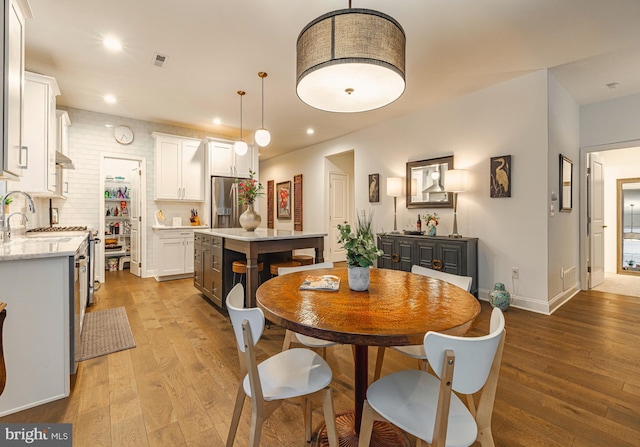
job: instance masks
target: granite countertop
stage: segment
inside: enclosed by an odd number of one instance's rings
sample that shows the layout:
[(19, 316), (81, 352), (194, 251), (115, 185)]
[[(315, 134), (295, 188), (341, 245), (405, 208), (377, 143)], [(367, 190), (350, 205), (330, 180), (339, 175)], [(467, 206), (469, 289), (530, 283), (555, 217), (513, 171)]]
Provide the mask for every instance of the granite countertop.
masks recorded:
[(0, 261), (9, 261), (40, 258), (68, 256), (73, 256), (80, 245), (87, 237), (87, 235), (75, 235), (73, 236), (51, 237), (15, 237), (6, 242), (0, 243)]
[(202, 230), (196, 230), (196, 232), (230, 239), (234, 239), (244, 241), (249, 241), (298, 239), (327, 236), (327, 233), (318, 232), (298, 231), (282, 230), (259, 228), (252, 232), (248, 232), (241, 228), (212, 228), (214, 229)]

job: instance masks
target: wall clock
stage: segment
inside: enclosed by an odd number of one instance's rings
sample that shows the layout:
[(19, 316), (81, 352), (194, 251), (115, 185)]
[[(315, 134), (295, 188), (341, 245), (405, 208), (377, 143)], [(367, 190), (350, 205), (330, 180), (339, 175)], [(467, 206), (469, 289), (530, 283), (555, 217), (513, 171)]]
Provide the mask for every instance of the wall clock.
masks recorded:
[(131, 128), (125, 125), (121, 125), (114, 128), (114, 137), (117, 142), (124, 145), (127, 145), (133, 142), (134, 134)]

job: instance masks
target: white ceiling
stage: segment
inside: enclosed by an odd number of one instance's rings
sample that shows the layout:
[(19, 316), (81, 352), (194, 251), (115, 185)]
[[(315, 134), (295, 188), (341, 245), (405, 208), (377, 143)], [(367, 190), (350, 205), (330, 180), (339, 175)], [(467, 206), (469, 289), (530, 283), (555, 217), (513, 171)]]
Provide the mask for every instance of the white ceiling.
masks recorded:
[[(581, 105), (640, 92), (640, 1), (632, 0), (355, 0), (352, 6), (382, 11), (400, 22), (407, 35), (406, 93), (395, 103), (375, 111), (352, 114), (338, 114), (315, 110), (301, 102), (295, 94), (296, 38), (306, 23), (329, 11), (349, 7), (346, 0), (109, 0), (29, 0), (34, 17), (26, 23), (26, 69), (56, 77), (62, 93), (58, 100), (60, 105), (125, 117), (195, 128), (234, 139), (239, 136), (240, 107), (237, 89), (248, 92), (243, 100), (245, 141), (252, 142), (254, 130), (261, 125), (261, 83), (257, 73), (265, 70), (265, 125), (272, 133), (272, 143), (260, 153), (264, 159), (355, 131), (539, 69), (549, 68)], [(105, 50), (101, 39), (109, 34), (120, 38), (125, 49), (116, 55)], [(152, 66), (154, 52), (169, 56), (163, 68)], [(114, 105), (108, 105), (101, 98), (110, 92), (120, 100)], [(610, 82), (621, 82), (616, 90), (605, 87)], [(222, 118), (222, 126), (212, 124), (213, 117)], [(308, 127), (316, 129), (313, 137), (305, 134)]]

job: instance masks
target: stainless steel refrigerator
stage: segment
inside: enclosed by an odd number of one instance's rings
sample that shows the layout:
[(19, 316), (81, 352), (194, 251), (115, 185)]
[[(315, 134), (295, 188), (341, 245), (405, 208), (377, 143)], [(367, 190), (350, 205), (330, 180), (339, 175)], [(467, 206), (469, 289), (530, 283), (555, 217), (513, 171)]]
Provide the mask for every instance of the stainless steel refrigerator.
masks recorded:
[(232, 177), (211, 176), (211, 194), (212, 200), (211, 209), (210, 224), (212, 228), (240, 228), (239, 217), (242, 212), (244, 212), (246, 207), (238, 204), (237, 189), (236, 179)]

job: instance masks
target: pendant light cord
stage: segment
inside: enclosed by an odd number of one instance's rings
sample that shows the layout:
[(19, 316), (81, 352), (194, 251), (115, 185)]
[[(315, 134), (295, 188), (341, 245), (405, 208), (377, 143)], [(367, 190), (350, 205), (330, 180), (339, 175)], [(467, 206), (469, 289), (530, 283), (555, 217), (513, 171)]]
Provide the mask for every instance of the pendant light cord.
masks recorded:
[(237, 94), (240, 95), (240, 115), (241, 113), (240, 120), (240, 141), (243, 141), (243, 103), (242, 99), (246, 92), (242, 91), (238, 91)]
[(261, 106), (262, 112), (262, 127), (264, 130), (264, 76), (261, 77), (262, 87), (262, 108)]

